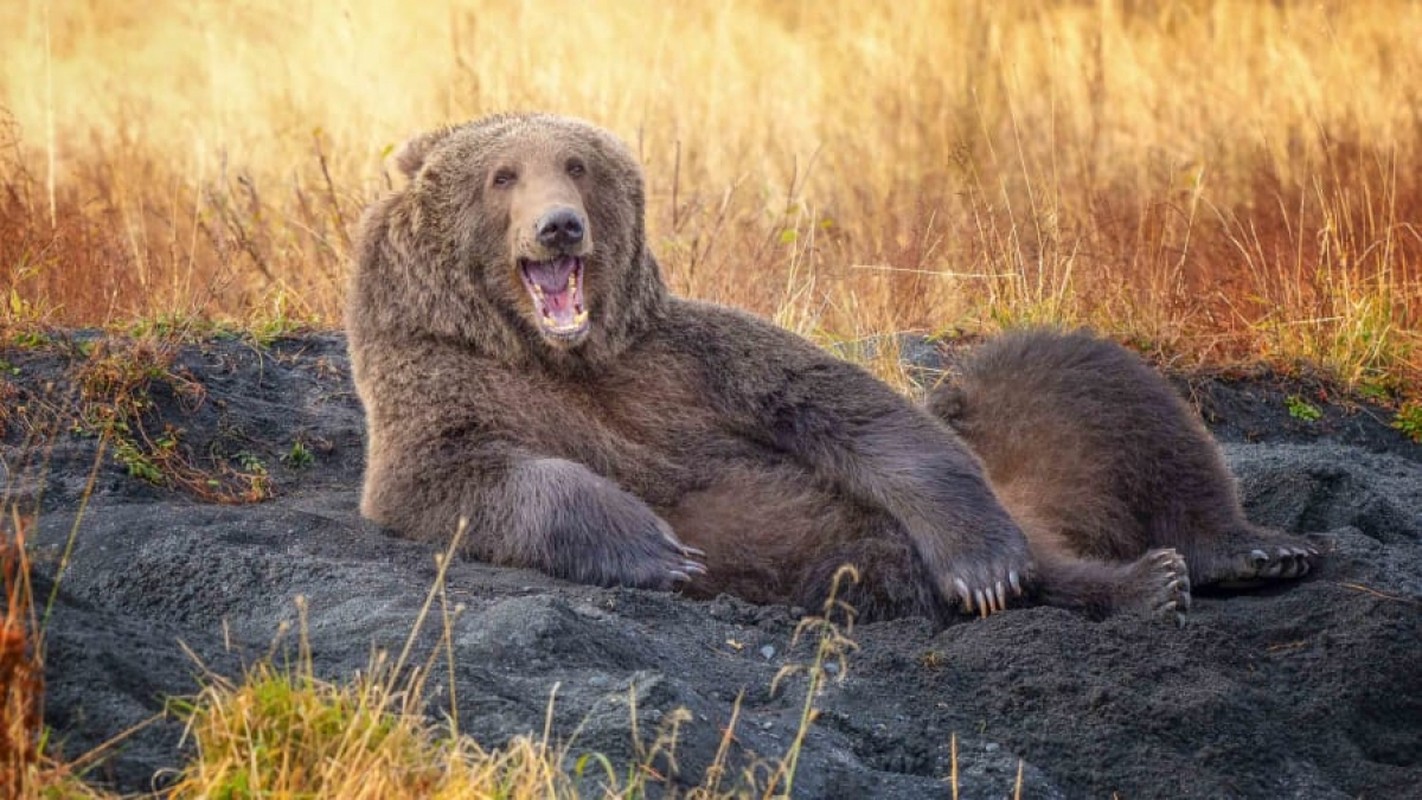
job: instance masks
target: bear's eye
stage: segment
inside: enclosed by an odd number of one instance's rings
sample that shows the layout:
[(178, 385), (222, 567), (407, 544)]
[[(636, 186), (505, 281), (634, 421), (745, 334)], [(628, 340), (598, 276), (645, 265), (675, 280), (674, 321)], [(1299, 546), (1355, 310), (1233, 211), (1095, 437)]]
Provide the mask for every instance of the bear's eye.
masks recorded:
[(501, 188), (507, 188), (513, 185), (517, 180), (518, 176), (515, 170), (508, 168), (501, 168), (495, 172), (491, 182), (494, 187)]
[(568, 161), (566, 167), (566, 171), (568, 175), (574, 178), (582, 177), (586, 172), (586, 167), (580, 159), (574, 158)]

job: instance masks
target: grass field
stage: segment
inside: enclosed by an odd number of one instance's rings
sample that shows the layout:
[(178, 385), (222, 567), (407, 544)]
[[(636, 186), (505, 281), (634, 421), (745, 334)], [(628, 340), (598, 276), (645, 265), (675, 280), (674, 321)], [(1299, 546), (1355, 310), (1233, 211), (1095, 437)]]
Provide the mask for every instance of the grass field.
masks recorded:
[(7, 321), (86, 325), (157, 317), (295, 318), (338, 325), (352, 220), (392, 178), (384, 156), (413, 131), (502, 109), (545, 109), (589, 117), (631, 141), (648, 171), (652, 241), (677, 291), (747, 306), (804, 332), (844, 338), (895, 330), (980, 330), (1026, 319), (1089, 323), (1146, 348), (1196, 361), (1313, 359), (1354, 383), (1415, 386), (1422, 372), (1417, 323), (1422, 310), (1422, 170), (1422, 84), (1405, 79), (1422, 68), (1422, 5), (1228, 0), (1111, 2), (898, 2), (868, 13), (860, 2), (772, 3), (540, 2), (360, 3), (190, 2), (17, 2), (0, 8), (0, 184), (0, 286)]
[[(627, 138), (647, 169), (651, 242), (676, 291), (748, 307), (824, 342), (898, 331), (989, 331), (1026, 320), (1084, 323), (1182, 364), (1311, 363), (1380, 397), (1422, 392), (1422, 81), (1422, 3), (1208, 0), (908, 0), (869, 7), (859, 0), (661, 3), (652, 0), (369, 2), (14, 0), (0, 5), (0, 334), (46, 326), (225, 321), (272, 330), (297, 322), (338, 326), (353, 224), (365, 203), (395, 181), (387, 156), (409, 133), (510, 108), (583, 115)], [(20, 676), (20, 605), (10, 602), (0, 657)], [(33, 702), (7, 693), (13, 720), (34, 715)]]

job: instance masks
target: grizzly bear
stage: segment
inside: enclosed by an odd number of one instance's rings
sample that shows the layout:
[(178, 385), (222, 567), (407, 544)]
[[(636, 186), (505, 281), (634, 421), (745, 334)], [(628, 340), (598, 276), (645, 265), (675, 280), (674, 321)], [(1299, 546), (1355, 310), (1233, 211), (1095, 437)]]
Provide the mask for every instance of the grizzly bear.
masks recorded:
[[(755, 602), (820, 603), (839, 564), (854, 563), (863, 578), (846, 599), (864, 619), (916, 614), (942, 619), (958, 608), (986, 615), (1039, 583), (1059, 580), (1034, 564), (1027, 540), (994, 494), (979, 461), (950, 428), (858, 368), (763, 320), (729, 308), (670, 296), (644, 236), (644, 184), (639, 164), (621, 141), (587, 122), (541, 114), (494, 116), (415, 137), (397, 157), (408, 183), (370, 206), (363, 218), (346, 319), (355, 380), (369, 425), (361, 511), (403, 537), (445, 542), (466, 518), (465, 555), (496, 564), (534, 568), (576, 582), (683, 590), (698, 597), (727, 592)], [(1055, 601), (1068, 605), (1120, 590), (1123, 605), (1157, 611), (1146, 599), (1170, 590), (1179, 599), (1178, 565), (1149, 563), (1132, 576), (1080, 576), (1062, 568)]]
[[(1234, 481), (1217, 446), (1199, 418), (1162, 376), (1125, 348), (1084, 331), (1029, 329), (1007, 333), (978, 347), (960, 366), (958, 377), (930, 394), (929, 409), (952, 426), (982, 460), (997, 495), (1026, 533), (1038, 566), (1065, 559), (1100, 573), (1100, 579), (1154, 548), (1174, 550), (1185, 560), (1191, 585), (1244, 584), (1306, 575), (1318, 557), (1317, 549), (1301, 538), (1249, 523), (1243, 512)], [(1043, 599), (1052, 602), (1052, 585), (1042, 584)]]

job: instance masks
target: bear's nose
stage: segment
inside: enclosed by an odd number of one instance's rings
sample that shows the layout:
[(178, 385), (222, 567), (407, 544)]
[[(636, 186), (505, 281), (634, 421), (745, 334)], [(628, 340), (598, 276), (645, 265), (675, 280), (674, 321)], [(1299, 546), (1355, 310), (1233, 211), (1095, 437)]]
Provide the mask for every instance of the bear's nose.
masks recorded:
[(551, 249), (565, 249), (575, 246), (583, 240), (585, 227), (582, 217), (575, 209), (562, 207), (551, 210), (538, 219), (535, 225), (536, 236), (540, 244)]

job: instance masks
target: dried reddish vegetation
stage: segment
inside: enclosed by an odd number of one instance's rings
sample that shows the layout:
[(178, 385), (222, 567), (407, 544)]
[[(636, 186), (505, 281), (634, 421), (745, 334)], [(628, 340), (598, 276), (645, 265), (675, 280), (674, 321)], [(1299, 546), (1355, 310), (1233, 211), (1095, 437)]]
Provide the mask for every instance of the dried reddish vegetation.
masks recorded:
[(6, 793), (23, 785), (23, 776), (37, 768), (39, 759), (38, 742), (43, 684), (43, 670), (32, 604), (22, 525), (18, 517), (11, 515), (8, 519), (0, 520), (0, 588), (6, 604), (0, 620), (0, 793)]
[[(869, 18), (850, 0), (799, 8), (776, 5), (668, 9), (657, 3), (524, 9), (473, 0), (448, 9), (318, 3), (296, 13), (275, 2), (134, 14), (115, 7), (11, 8), (1, 12), (0, 106), (11, 111), (0, 140), (0, 290), (7, 323), (95, 324), (135, 319), (291, 317), (338, 323), (351, 225), (363, 204), (390, 182), (381, 160), (408, 132), (505, 108), (545, 108), (592, 117), (630, 139), (648, 167), (652, 240), (678, 290), (751, 307), (805, 332), (843, 338), (901, 329), (985, 329), (1028, 319), (1091, 324), (1149, 348), (1199, 361), (1312, 359), (1346, 380), (1386, 390), (1419, 381), (1418, 314), (1422, 312), (1422, 178), (1415, 167), (1422, 138), (1422, 86), (1397, 78), (1422, 71), (1422, 9), (1411, 3), (1335, 4), (1217, 0), (1195, 3), (900, 3)], [(556, 64), (531, 56), (520, 38), (493, 32), (539, 30), (539, 52), (559, 52)]]

